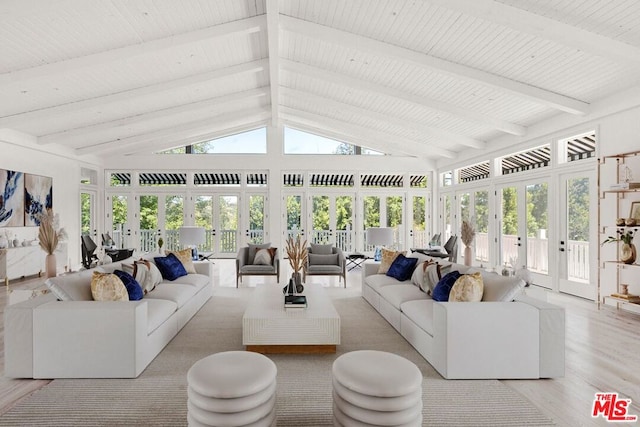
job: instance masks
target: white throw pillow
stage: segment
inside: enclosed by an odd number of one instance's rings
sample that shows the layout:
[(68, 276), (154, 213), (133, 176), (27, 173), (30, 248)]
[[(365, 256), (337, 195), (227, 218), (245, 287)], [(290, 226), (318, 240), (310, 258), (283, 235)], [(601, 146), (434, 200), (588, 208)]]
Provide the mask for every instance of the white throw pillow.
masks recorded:
[(256, 252), (254, 259), (253, 265), (271, 265), (272, 261), (272, 258), (270, 253), (268, 249), (258, 249)]

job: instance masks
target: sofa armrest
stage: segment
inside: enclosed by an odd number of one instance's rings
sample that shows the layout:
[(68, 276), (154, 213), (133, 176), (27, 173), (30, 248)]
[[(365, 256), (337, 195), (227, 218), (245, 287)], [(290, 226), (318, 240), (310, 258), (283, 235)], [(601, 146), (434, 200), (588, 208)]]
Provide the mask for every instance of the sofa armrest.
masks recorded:
[(344, 272), (344, 270), (346, 266), (346, 258), (343, 251), (339, 248), (336, 247), (336, 252), (338, 255), (338, 261), (341, 268)]
[(104, 377), (119, 378), (129, 378), (136, 377), (144, 364), (147, 329), (147, 300), (106, 302), (96, 301), (59, 301), (39, 306), (33, 312), (33, 378), (99, 378)]
[(519, 302), (434, 302), (434, 355), (433, 366), (447, 379), (504, 378), (539, 378), (539, 312), (534, 306)]
[(243, 247), (238, 250), (238, 252), (236, 258), (236, 267), (239, 272), (240, 268), (247, 264), (248, 256), (248, 252), (249, 248), (247, 247)]
[(213, 274), (212, 275), (213, 264), (209, 261), (193, 261), (193, 264), (196, 271), (196, 273), (200, 274), (205, 275), (211, 278)]

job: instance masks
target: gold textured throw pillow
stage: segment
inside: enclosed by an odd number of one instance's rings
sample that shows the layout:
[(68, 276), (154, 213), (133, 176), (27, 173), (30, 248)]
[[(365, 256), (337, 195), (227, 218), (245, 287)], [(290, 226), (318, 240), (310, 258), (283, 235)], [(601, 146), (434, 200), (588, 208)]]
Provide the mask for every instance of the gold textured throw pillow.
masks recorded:
[(459, 277), (454, 284), (450, 292), (449, 299), (450, 302), (479, 302), (482, 300), (483, 292), (483, 281), (480, 271), (473, 274), (466, 274)]
[(386, 274), (391, 265), (395, 259), (399, 254), (405, 255), (406, 251), (399, 252), (382, 248), (382, 254), (380, 266), (378, 270), (378, 274)]
[(165, 254), (168, 255), (172, 253), (178, 258), (183, 265), (185, 269), (188, 274), (195, 274), (196, 272), (193, 262), (192, 257), (192, 248), (188, 248), (183, 250), (177, 251), (165, 251)]
[(91, 284), (91, 290), (94, 301), (129, 301), (129, 295), (122, 281), (117, 275), (110, 273), (102, 273), (94, 270), (92, 277)]

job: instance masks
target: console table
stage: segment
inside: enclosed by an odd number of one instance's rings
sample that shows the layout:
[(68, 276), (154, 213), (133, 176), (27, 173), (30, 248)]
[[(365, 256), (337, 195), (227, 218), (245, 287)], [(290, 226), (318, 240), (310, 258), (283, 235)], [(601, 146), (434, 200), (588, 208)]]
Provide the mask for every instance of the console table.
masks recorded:
[[(22, 246), (0, 249), (0, 278), (7, 286), (9, 280), (39, 274), (44, 271), (46, 253), (41, 249), (39, 245), (31, 245), (29, 246)], [(63, 271), (67, 261), (67, 246), (66, 242), (61, 242), (55, 252), (58, 271)]]

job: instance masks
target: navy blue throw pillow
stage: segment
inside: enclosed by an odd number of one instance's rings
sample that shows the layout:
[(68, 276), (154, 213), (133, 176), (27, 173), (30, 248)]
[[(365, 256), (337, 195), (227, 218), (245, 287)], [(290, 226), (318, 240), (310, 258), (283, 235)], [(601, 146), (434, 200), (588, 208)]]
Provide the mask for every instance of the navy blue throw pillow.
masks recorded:
[(115, 270), (114, 274), (119, 277), (125, 286), (127, 290), (129, 297), (129, 301), (134, 301), (141, 300), (144, 294), (141, 286), (133, 276), (126, 272), (119, 270)]
[(436, 285), (432, 293), (433, 300), (443, 302), (448, 301), (450, 292), (453, 286), (457, 279), (461, 276), (460, 272), (456, 271), (452, 271), (444, 276), (440, 280)]
[(160, 271), (163, 278), (170, 281), (173, 281), (180, 277), (188, 275), (181, 261), (171, 252), (168, 256), (164, 257), (158, 257), (154, 258), (156, 265)]
[(401, 254), (399, 254), (395, 259), (387, 271), (386, 275), (394, 278), (400, 281), (404, 281), (410, 279), (412, 275), (418, 260), (417, 258), (408, 258)]

